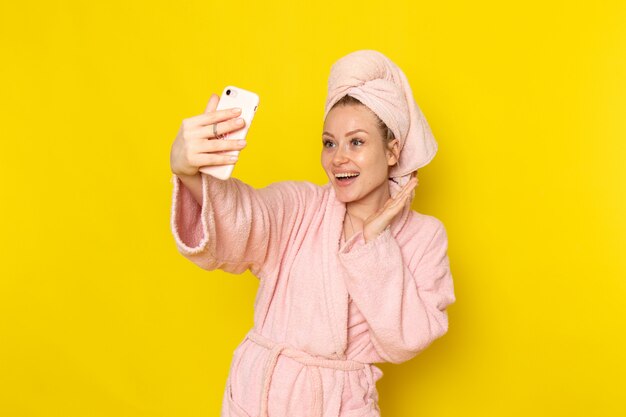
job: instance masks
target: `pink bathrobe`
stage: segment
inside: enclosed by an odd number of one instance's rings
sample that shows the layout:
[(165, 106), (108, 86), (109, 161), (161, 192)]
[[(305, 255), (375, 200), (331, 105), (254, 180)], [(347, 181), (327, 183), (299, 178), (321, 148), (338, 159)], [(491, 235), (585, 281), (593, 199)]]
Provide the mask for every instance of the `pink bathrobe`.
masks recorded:
[[(376, 381), (382, 377), (382, 371), (371, 363), (382, 362), (400, 363), (411, 359), (448, 330), (447, 308), (455, 299), (447, 252), (447, 237), (442, 223), (435, 218), (405, 208), (385, 231), (366, 244), (360, 231), (343, 244), (341, 240), (346, 205), (337, 200), (332, 185), (319, 186), (305, 182), (280, 182), (257, 190), (234, 178), (222, 181), (201, 173), (203, 181), (203, 205), (199, 206), (189, 191), (175, 175), (171, 223), (178, 250), (191, 261), (207, 270), (221, 269), (231, 273), (241, 273), (248, 269), (261, 280), (255, 301), (254, 326), (234, 351), (223, 400), (221, 417), (366, 417), (380, 416)], [(349, 296), (367, 322), (370, 348), (353, 355), (346, 355)]]

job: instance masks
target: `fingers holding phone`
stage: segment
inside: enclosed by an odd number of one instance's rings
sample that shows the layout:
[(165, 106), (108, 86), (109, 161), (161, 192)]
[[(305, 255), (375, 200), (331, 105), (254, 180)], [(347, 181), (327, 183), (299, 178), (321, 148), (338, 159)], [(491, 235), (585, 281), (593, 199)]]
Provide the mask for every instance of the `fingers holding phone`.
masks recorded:
[[(249, 104), (247, 109), (236, 106), (237, 102), (232, 106), (220, 105), (220, 98), (213, 93), (203, 114), (185, 119), (172, 146), (170, 160), (172, 172), (178, 175), (194, 176), (200, 171), (225, 179), (229, 177), (234, 164), (238, 159), (239, 151), (246, 146), (245, 139), (249, 125), (241, 114), (247, 111), (246, 116), (250, 122), (258, 104), (258, 97), (250, 115)], [(227, 87), (224, 91), (223, 96), (230, 89), (235, 87)], [(236, 140), (214, 140), (224, 138)], [(231, 95), (232, 91), (225, 95)], [(245, 100), (242, 104), (248, 104)]]
[(200, 167), (209, 166), (219, 166), (236, 162), (237, 158), (231, 158), (237, 155), (225, 155), (220, 153), (239, 151), (245, 146), (245, 141), (231, 141), (215, 140), (218, 136), (241, 128), (241, 125), (236, 123), (237, 115), (227, 111), (220, 111), (184, 119), (171, 149), (170, 160), (172, 172), (178, 175), (192, 176), (197, 174)]
[[(259, 103), (259, 98), (257, 94), (234, 86), (227, 86), (223, 91), (219, 100), (212, 96), (208, 103), (205, 115), (204, 123), (212, 124), (210, 127), (213, 138), (225, 139), (228, 141), (235, 141), (239, 142), (245, 139), (251, 123)], [(237, 161), (240, 149), (234, 149), (232, 150), (224, 151), (224, 154), (231, 156), (229, 164), (223, 165), (212, 164), (200, 167), (199, 171), (221, 179), (226, 179), (230, 177), (235, 163)], [(233, 120), (222, 121), (221, 123), (215, 121), (212, 116), (219, 114), (221, 116), (224, 112), (230, 112), (231, 118), (241, 115)], [(205, 129), (209, 129), (208, 124)], [(207, 134), (206, 130), (202, 133)]]
[(190, 133), (194, 138), (197, 137), (204, 140), (211, 139), (221, 139), (225, 137), (229, 134), (245, 127), (245, 121), (241, 116), (241, 108), (233, 108), (199, 115), (185, 120), (189, 126), (190, 130), (193, 129)]

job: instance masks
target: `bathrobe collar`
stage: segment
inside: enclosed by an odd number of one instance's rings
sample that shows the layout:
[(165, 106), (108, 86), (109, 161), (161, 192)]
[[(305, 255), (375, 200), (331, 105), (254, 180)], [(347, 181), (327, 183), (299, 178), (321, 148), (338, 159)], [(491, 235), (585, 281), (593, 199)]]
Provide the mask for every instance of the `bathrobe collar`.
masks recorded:
[[(348, 301), (348, 293), (345, 284), (345, 271), (339, 262), (338, 255), (341, 248), (341, 238), (346, 210), (345, 204), (338, 200), (332, 186), (329, 182), (326, 186), (329, 197), (325, 209), (323, 227), (322, 263), (323, 278), (322, 283), (325, 301), (331, 324), (331, 332), (335, 350), (335, 354), (338, 359), (346, 359), (345, 351), (347, 347)], [(406, 206), (400, 214), (395, 217), (391, 224), (391, 230), (392, 236), (396, 237), (401, 231), (408, 219), (411, 211), (410, 207)], [(390, 181), (390, 189), (391, 195), (395, 195), (399, 189), (396, 184)], [(343, 244), (348, 245), (356, 235)]]

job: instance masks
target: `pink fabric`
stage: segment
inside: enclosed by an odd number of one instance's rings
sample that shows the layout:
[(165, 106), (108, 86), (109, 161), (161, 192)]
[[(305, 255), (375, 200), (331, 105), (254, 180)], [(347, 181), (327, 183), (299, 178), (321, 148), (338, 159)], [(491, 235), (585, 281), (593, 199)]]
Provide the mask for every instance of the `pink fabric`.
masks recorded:
[(381, 235), (366, 244), (360, 232), (344, 243), (340, 242), (346, 206), (337, 200), (331, 185), (319, 186), (305, 182), (280, 182), (257, 190), (234, 178), (224, 181), (203, 174), (203, 205), (199, 205), (177, 177), (173, 176), (174, 183), (171, 226), (178, 250), (188, 259), (207, 270), (221, 269), (235, 274), (250, 269), (260, 280), (255, 304), (253, 329), (235, 349), (224, 395), (222, 416), (271, 416), (309, 417), (314, 416), (373, 417), (380, 415), (376, 382), (383, 374), (373, 363), (382, 362), (400, 363), (409, 360), (448, 330), (447, 306), (455, 301), (447, 253), (447, 240), (444, 227), (436, 218), (405, 209)]
[(389, 127), (400, 142), (401, 153), (398, 164), (391, 169), (390, 175), (398, 184), (403, 185), (407, 182), (412, 172), (428, 164), (436, 154), (438, 146), (427, 121), (413, 97), (411, 88), (403, 71), (386, 56), (376, 50), (359, 50), (342, 57), (332, 65), (328, 81), (328, 91), (325, 106), (324, 120), (335, 103), (345, 95), (349, 95), (357, 99), (369, 108)]
[(365, 362), (384, 362), (384, 360), (377, 354), (369, 333), (369, 328), (365, 316), (361, 313), (356, 304), (353, 300), (349, 300), (348, 309), (348, 316), (347, 337), (348, 341), (346, 349), (346, 356), (355, 360)]
[[(364, 362), (385, 362), (376, 352), (370, 337), (368, 324), (364, 316), (358, 309), (356, 303), (350, 299), (348, 308), (348, 344), (346, 350), (346, 356), (354, 360)], [(352, 409), (357, 408), (364, 403), (365, 399), (359, 396), (359, 391), (353, 393), (350, 388), (356, 385), (365, 385), (366, 381), (355, 379), (356, 374), (351, 374), (353, 379), (345, 382), (342, 398), (342, 407), (345, 409)], [(351, 378), (347, 373), (345, 378)], [(375, 360), (373, 358), (380, 358)]]

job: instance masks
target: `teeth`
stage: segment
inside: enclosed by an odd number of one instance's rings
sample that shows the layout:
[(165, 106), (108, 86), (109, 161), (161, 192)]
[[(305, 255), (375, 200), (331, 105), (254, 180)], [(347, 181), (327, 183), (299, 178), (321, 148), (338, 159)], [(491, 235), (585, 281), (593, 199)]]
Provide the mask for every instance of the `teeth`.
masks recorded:
[(344, 178), (355, 177), (359, 175), (358, 173), (337, 173), (339, 174), (335, 174), (336, 178)]

